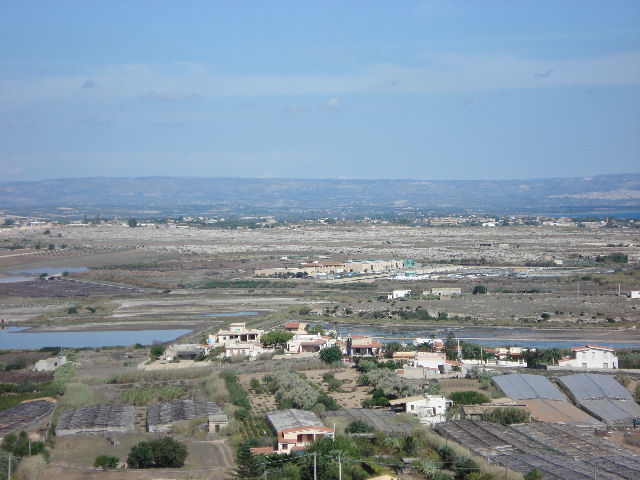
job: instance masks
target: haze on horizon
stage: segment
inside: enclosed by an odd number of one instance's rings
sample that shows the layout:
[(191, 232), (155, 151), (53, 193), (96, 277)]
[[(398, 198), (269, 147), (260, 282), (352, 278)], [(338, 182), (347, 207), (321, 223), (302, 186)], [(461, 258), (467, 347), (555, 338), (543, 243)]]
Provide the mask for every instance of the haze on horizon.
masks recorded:
[(633, 0), (610, 2), (588, 0), (580, 2), (541, 0), (536, 2), (388, 1), (321, 2), (123, 1), (44, 2), (9, 0), (0, 3), (0, 176), (2, 181), (104, 176), (145, 176), (406, 179), (513, 179), (586, 176), (614, 173), (640, 173), (640, 2)]

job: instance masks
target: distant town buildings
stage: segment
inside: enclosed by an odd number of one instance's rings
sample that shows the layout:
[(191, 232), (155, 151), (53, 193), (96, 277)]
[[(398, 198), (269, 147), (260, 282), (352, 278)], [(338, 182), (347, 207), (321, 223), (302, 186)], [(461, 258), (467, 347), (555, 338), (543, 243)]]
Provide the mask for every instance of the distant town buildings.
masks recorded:
[(260, 277), (291, 275), (297, 276), (324, 277), (328, 275), (342, 275), (349, 276), (355, 274), (366, 274), (375, 273), (396, 272), (402, 269), (409, 269), (417, 266), (417, 262), (413, 259), (392, 259), (390, 260), (361, 260), (357, 261), (351, 260), (345, 262), (318, 260), (311, 262), (302, 263), (297, 266), (292, 266), (258, 269), (255, 270), (255, 276)]

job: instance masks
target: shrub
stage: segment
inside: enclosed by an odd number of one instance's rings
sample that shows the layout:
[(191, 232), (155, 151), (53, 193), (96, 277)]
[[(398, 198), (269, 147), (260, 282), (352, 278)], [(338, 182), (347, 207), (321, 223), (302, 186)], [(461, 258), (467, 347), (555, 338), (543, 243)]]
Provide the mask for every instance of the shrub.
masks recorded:
[(105, 455), (101, 455), (95, 458), (94, 467), (98, 468), (109, 469), (109, 468), (114, 469), (116, 468), (119, 460), (119, 458), (114, 456)]
[(372, 429), (367, 423), (357, 420), (355, 420), (345, 427), (345, 433), (368, 433), (372, 431)]
[(542, 480), (544, 476), (544, 475), (535, 468), (534, 468), (525, 475), (524, 476), (524, 480)]
[(486, 286), (482, 285), (476, 285), (473, 289), (472, 294), (474, 295), (481, 294), (485, 294), (487, 293), (487, 289)]
[(235, 410), (233, 414), (235, 419), (241, 421), (249, 417), (249, 412), (247, 409), (243, 408), (238, 408), (240, 409)]
[(483, 415), (483, 420), (501, 424), (501, 425), (505, 426), (517, 423), (523, 423), (528, 422), (530, 415), (529, 411), (522, 409), (511, 407), (500, 407), (484, 414)]
[(475, 391), (463, 391), (459, 392), (454, 392), (449, 395), (450, 399), (459, 404), (468, 405), (489, 403), (490, 399), (483, 394)]
[(478, 471), (478, 467), (476, 463), (468, 457), (462, 456), (457, 459), (453, 464), (452, 468), (455, 473), (455, 479), (464, 479), (466, 475), (467, 475), (473, 472)]
[(77, 314), (78, 312), (78, 311), (77, 307), (73, 306), (67, 310), (68, 315), (69, 314)]
[(443, 468), (450, 468), (457, 459), (457, 456), (454, 450), (450, 446), (446, 445), (439, 448), (438, 453), (443, 462)]
[(154, 389), (150, 387), (145, 387), (141, 388), (132, 388), (125, 390), (122, 394), (122, 399), (124, 403), (137, 406), (141, 406), (149, 404), (154, 398)]
[(232, 404), (248, 410), (252, 409), (248, 398), (247, 393), (238, 381), (238, 377), (234, 372), (225, 371), (220, 374), (224, 381), (227, 390), (229, 394), (229, 399)]
[(13, 358), (11, 359), (7, 362), (5, 370), (19, 370), (23, 369), (26, 365), (27, 364), (27, 360), (23, 357), (19, 357), (17, 358)]
[(165, 401), (165, 402), (181, 398), (184, 394), (184, 388), (180, 386), (174, 385), (166, 385), (159, 388), (157, 394), (160, 400)]

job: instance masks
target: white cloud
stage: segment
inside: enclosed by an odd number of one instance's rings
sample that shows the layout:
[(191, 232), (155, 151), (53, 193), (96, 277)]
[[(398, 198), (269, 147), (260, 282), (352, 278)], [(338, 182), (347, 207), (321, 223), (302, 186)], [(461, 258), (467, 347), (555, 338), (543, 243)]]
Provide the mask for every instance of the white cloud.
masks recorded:
[(328, 107), (331, 109), (338, 109), (342, 107), (340, 98), (336, 97), (333, 98), (328, 101)]
[[(640, 84), (640, 50), (625, 53), (594, 57), (580, 57), (569, 59), (534, 59), (515, 56), (485, 55), (468, 56), (440, 54), (432, 54), (424, 57), (424, 64), (420, 67), (410, 67), (394, 64), (379, 64), (364, 66), (356, 72), (291, 75), (272, 73), (246, 75), (218, 72), (203, 64), (183, 63), (166, 65), (148, 64), (118, 65), (97, 71), (90, 71), (77, 75), (53, 75), (39, 78), (0, 80), (0, 105), (4, 106), (79, 99), (93, 101), (116, 99), (153, 98), (179, 101), (230, 96), (250, 97), (278, 95), (326, 95), (339, 106), (341, 94), (424, 94), (446, 92), (470, 93), (479, 91), (536, 88)], [(83, 89), (87, 77), (101, 88)]]

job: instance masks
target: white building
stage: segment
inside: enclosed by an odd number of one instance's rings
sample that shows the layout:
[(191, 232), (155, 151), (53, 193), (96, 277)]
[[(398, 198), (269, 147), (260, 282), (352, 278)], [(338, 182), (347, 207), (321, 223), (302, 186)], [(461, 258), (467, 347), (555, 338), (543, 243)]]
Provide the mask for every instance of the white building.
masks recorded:
[(404, 298), (410, 295), (411, 294), (411, 290), (393, 290), (391, 294), (388, 295), (388, 299), (393, 299)]
[(425, 424), (440, 423), (446, 420), (446, 413), (447, 407), (453, 404), (452, 400), (448, 400), (442, 395), (418, 395), (399, 399), (390, 400), (391, 409), (396, 412), (404, 412), (413, 414), (419, 417), (421, 423)]
[(316, 353), (325, 348), (332, 346), (336, 342), (333, 338), (326, 336), (322, 336), (318, 334), (298, 334), (288, 341), (285, 350), (285, 354)]
[(246, 323), (242, 322), (231, 323), (228, 329), (224, 330), (224, 329), (219, 330), (217, 334), (210, 334), (208, 340), (208, 344), (217, 346), (226, 345), (233, 343), (259, 343), (261, 335), (265, 332), (263, 330), (251, 329), (246, 329)]
[(565, 357), (557, 361), (560, 367), (571, 367), (595, 369), (618, 369), (618, 358), (615, 354), (615, 350), (611, 348), (595, 345), (586, 345), (572, 348), (572, 357)]
[(35, 363), (34, 367), (34, 371), (54, 371), (59, 367), (67, 363), (66, 356), (55, 356), (57, 357), (52, 357), (45, 359), (39, 360)]
[(255, 358), (259, 355), (273, 350), (264, 349), (261, 345), (253, 343), (234, 343), (236, 342), (225, 345), (225, 357), (230, 357), (239, 356), (244, 357)]
[(640, 291), (631, 291), (630, 294), (630, 298), (633, 299), (640, 299)]
[(443, 352), (422, 352), (416, 351), (414, 359), (410, 364), (414, 367), (418, 367), (427, 368), (431, 369), (438, 370), (444, 366), (446, 362), (446, 354)]
[(429, 295), (433, 295), (441, 297), (443, 296), (447, 297), (453, 295), (461, 295), (461, 288), (447, 287), (435, 287), (437, 288), (432, 288), (428, 291), (423, 291), (423, 295), (427, 296)]

